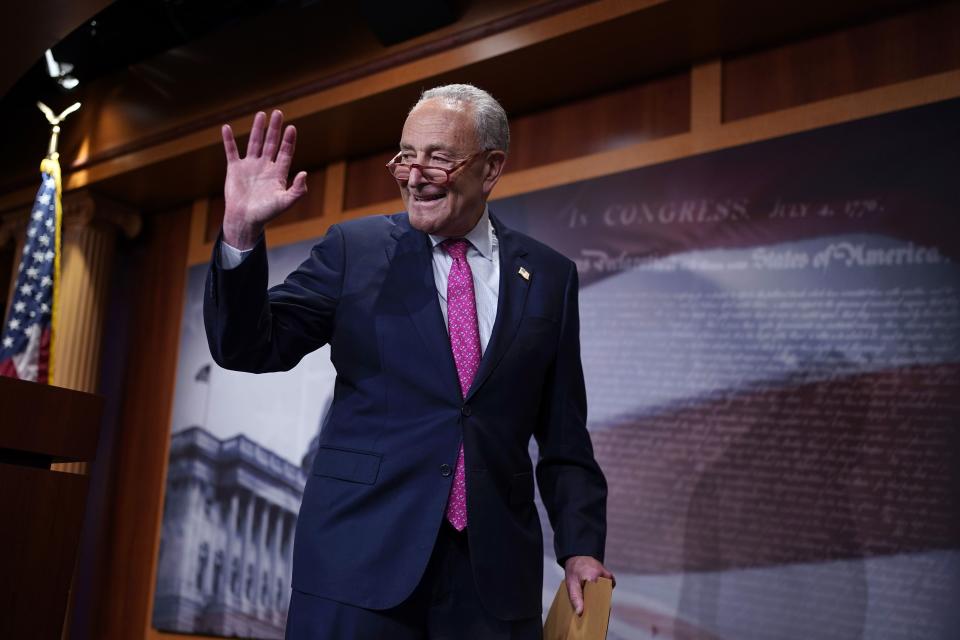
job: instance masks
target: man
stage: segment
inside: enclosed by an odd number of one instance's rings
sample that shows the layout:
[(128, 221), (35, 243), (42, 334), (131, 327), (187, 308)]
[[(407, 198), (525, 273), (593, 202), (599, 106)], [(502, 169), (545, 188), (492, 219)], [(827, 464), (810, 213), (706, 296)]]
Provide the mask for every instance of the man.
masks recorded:
[(229, 125), (222, 128), (227, 161), (224, 222), (207, 281), (205, 320), (212, 355), (224, 367), (256, 372), (289, 370), (306, 354), (328, 342), (337, 372), (334, 394), (297, 524), (287, 638), (540, 638), (543, 546), (527, 443), (533, 434), (539, 444), (537, 479), (555, 534), (556, 557), (564, 568), (571, 603), (582, 611), (582, 583), (613, 575), (603, 567), (606, 488), (585, 427), (586, 403), (580, 355), (576, 271), (572, 262), (551, 249), (502, 225), (485, 205), (503, 170), (510, 139), (506, 114), (490, 94), (469, 85), (451, 85), (426, 91), (405, 120), (398, 154), (387, 166), (399, 184), (407, 213), (336, 223), (297, 270), (268, 292), (263, 227), (306, 191), (305, 172), (286, 185), (297, 135), (292, 125), (282, 130), (282, 113), (256, 114), (245, 157), (241, 159)]

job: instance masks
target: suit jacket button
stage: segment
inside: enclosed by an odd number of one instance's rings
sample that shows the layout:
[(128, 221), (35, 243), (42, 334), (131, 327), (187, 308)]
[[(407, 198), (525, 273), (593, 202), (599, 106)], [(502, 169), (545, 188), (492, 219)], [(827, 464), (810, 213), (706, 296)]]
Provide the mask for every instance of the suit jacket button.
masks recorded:
[(440, 465), (440, 470), (442, 477), (449, 477), (452, 472), (451, 466), (445, 463)]
[(464, 405), (461, 411), (463, 416), (469, 417), (472, 413), (470, 405)]

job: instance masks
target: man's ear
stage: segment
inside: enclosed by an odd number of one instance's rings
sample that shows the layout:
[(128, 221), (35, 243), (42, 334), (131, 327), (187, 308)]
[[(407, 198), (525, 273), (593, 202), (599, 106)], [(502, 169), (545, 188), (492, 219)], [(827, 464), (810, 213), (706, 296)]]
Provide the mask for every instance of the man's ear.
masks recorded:
[(484, 164), (484, 174), (483, 189), (485, 193), (489, 194), (500, 179), (503, 171), (506, 159), (506, 154), (502, 151), (498, 150), (488, 151)]

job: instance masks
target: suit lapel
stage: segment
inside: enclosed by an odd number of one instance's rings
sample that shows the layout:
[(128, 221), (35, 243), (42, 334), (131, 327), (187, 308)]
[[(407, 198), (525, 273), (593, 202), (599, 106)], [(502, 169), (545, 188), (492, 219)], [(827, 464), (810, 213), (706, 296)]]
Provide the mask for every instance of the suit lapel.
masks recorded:
[(397, 291), (435, 366), (443, 383), (456, 398), (461, 395), (454, 361), (438, 298), (433, 271), (430, 243), (426, 235), (408, 226), (398, 226), (390, 234), (396, 239), (396, 243), (387, 247), (386, 252), (391, 271), (388, 281), (397, 287)]
[[(502, 225), (491, 213), (490, 218), (496, 232), (499, 245), (500, 275), (497, 313), (489, 343), (480, 363), (478, 371), (465, 399), (467, 401), (473, 396), (496, 366), (514, 339), (522, 316), (530, 283), (535, 276), (531, 267), (526, 258), (527, 253), (513, 233)], [(528, 274), (524, 278), (520, 273), (521, 267)]]
[[(451, 394), (460, 395), (456, 367), (439, 303), (433, 269), (430, 243), (426, 235), (406, 225), (399, 225), (390, 233), (397, 241), (385, 249), (391, 272), (389, 281), (400, 286), (400, 296), (438, 372)], [(477, 373), (464, 401), (469, 401), (494, 369), (513, 341), (522, 317), (530, 284), (536, 275), (526, 258), (527, 253), (516, 236), (490, 213), (490, 218), (498, 237), (500, 269), (497, 312), (490, 340), (481, 360)], [(528, 277), (520, 274), (522, 268)]]

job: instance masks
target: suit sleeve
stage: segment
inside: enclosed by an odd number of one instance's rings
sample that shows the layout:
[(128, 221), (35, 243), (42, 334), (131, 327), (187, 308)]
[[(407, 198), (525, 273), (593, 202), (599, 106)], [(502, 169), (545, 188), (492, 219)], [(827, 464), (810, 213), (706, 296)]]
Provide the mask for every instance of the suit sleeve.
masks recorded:
[(345, 257), (343, 235), (338, 226), (334, 224), (323, 239), (314, 246), (309, 257), (280, 284), (267, 290), (268, 270), (265, 242), (262, 238), (240, 264), (230, 269), (221, 268), (219, 259), (222, 237), (215, 243), (206, 282), (204, 301), (204, 322), (210, 351), (216, 363), (224, 368), (257, 373), (290, 370), (307, 354), (332, 340), (335, 315), (343, 284)]
[(578, 291), (578, 279), (575, 267), (571, 262), (566, 284), (556, 360), (547, 378), (540, 417), (534, 434), (540, 450), (536, 470), (538, 486), (554, 532), (554, 545), (557, 561), (562, 566), (567, 558), (574, 555), (592, 556), (603, 563), (606, 532), (606, 481), (594, 457), (590, 437), (586, 427), (586, 394), (580, 353)]

